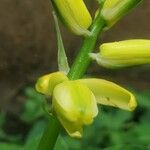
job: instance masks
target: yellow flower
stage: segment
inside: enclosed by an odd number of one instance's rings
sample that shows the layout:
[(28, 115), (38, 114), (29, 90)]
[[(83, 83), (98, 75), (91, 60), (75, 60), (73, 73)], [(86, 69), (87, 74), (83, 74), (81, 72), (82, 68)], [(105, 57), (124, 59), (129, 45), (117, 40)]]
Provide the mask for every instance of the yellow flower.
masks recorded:
[(90, 35), (90, 31), (89, 33), (88, 29), (92, 22), (92, 19), (90, 14), (83, 1), (84, 0), (52, 0), (54, 7), (64, 23), (72, 32), (78, 35)]
[(66, 81), (62, 83), (57, 85), (54, 90), (52, 103), (53, 105), (53, 107), (56, 113), (58, 118), (70, 136), (75, 137), (81, 137), (83, 132), (83, 125), (87, 125), (92, 123), (93, 122), (93, 118), (97, 115), (98, 111), (98, 110), (95, 97), (88, 87), (87, 87), (79, 81)]
[(101, 13), (103, 17), (106, 21), (107, 26), (108, 28), (112, 26), (113, 25), (125, 15), (132, 9), (138, 5), (142, 0), (105, 0)]
[[(92, 78), (86, 79), (82, 79), (71, 81), (67, 79), (67, 75), (66, 77), (63, 81), (58, 78), (58, 73), (59, 75), (60, 73), (62, 77), (62, 72), (57, 72), (46, 76), (47, 78), (44, 77), (40, 78), (41, 80), (36, 83), (36, 87), (44, 87), (45, 84), (45, 88), (41, 88), (37, 88), (39, 92), (50, 95), (52, 95), (52, 103), (53, 115), (57, 115), (56, 116), (61, 123), (62, 125), (70, 136), (79, 138), (82, 137), (84, 125), (88, 125), (92, 123), (98, 112), (97, 104), (100, 104), (112, 106), (116, 107), (130, 111), (132, 111), (136, 108), (137, 104), (134, 95), (130, 92), (114, 83), (101, 79)], [(47, 94), (49, 90), (50, 94)], [(48, 86), (47, 84), (44, 83), (48, 83)], [(44, 89), (44, 93), (43, 90)]]
[(107, 68), (117, 68), (131, 66), (135, 65), (148, 64), (150, 63), (150, 40), (140, 39), (136, 39), (134, 40), (128, 40), (116, 42), (109, 43), (105, 43), (100, 46), (100, 53), (96, 54), (91, 54), (89, 55), (99, 63), (97, 64), (99, 64)]

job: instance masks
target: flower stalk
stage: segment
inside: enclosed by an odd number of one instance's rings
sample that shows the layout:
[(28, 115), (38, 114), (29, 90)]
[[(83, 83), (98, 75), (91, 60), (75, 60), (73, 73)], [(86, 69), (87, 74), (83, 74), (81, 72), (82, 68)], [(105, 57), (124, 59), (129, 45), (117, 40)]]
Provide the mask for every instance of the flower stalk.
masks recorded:
[[(89, 64), (90, 64), (91, 59), (88, 54), (94, 50), (95, 46), (98, 36), (99, 35), (101, 34), (105, 26), (105, 22), (101, 16), (100, 18), (100, 13), (99, 13), (96, 18), (93, 22), (92, 27), (91, 25), (90, 30), (92, 35), (89, 37), (85, 37), (83, 44), (71, 68), (69, 73), (68, 74), (68, 78), (71, 80), (73, 80), (81, 78), (84, 74), (87, 69)], [(38, 150), (53, 150), (54, 147), (56, 142), (59, 135), (61, 125), (59, 121), (56, 119), (49, 121), (48, 125), (44, 131), (43, 135), (39, 144)]]
[[(38, 150), (51, 150), (53, 149), (60, 131), (61, 123), (71, 137), (82, 137), (82, 126), (90, 124), (95, 116), (96, 116), (98, 111), (94, 111), (97, 107), (96, 102), (100, 104), (108, 105), (121, 108), (127, 110), (132, 111), (136, 106), (136, 101), (133, 94), (122, 88), (110, 82), (104, 80), (92, 79), (84, 80), (80, 79), (85, 73), (92, 59), (89, 55), (95, 48), (96, 42), (99, 36), (106, 27), (110, 27), (114, 24), (131, 9), (142, 0), (113, 0), (113, 3), (109, 5), (110, 0), (105, 0), (101, 11), (99, 11), (96, 17), (91, 25), (92, 20), (84, 4), (83, 0), (70, 1), (68, 0), (51, 0), (62, 19), (71, 31), (78, 35), (86, 35), (84, 39), (83, 44), (80, 49), (78, 54), (67, 76), (68, 80), (63, 76), (60, 78), (56, 76), (47, 76), (43, 77), (47, 79), (50, 77), (52, 79), (54, 78), (54, 83), (53, 81), (49, 88), (49, 81), (43, 82), (45, 84), (43, 85), (35, 87), (44, 94), (52, 96), (52, 106), (54, 109), (54, 114), (56, 115), (57, 119), (50, 120), (50, 122), (44, 132), (39, 145)], [(103, 89), (103, 85), (106, 88), (110, 89), (108, 93)], [(80, 11), (83, 11), (85, 15), (80, 15)], [(82, 9), (77, 12), (77, 6)], [(97, 85), (93, 87), (93, 80)], [(62, 98), (65, 97), (65, 105)], [(84, 94), (88, 97), (82, 97)], [(55, 79), (59, 79), (56, 83)], [(94, 105), (90, 105), (92, 101)], [(42, 78), (38, 83), (41, 83)], [(81, 91), (85, 93), (82, 95)], [(72, 5), (76, 3), (78, 5)], [(100, 90), (102, 92), (96, 92)], [(45, 89), (45, 85), (47, 86)], [(92, 26), (89, 28), (90, 25)]]

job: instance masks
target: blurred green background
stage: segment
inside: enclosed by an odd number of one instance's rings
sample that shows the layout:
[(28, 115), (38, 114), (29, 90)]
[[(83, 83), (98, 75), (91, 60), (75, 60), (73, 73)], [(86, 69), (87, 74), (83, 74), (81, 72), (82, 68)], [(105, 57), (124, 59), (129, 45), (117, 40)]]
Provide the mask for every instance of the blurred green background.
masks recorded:
[[(49, 0), (0, 0), (0, 73), (0, 142), (1, 140), (0, 149), (3, 150), (8, 149), (12, 150), (23, 149), (34, 150), (44, 128), (46, 120), (41, 104), (45, 98), (34, 91), (34, 84), (37, 78), (41, 75), (49, 72), (53, 72), (57, 70), (57, 63), (56, 59), (57, 53), (56, 37), (55, 35), (54, 22), (52, 16), (52, 7)], [(139, 104), (137, 110), (133, 113), (131, 113), (106, 107), (100, 107), (101, 112), (94, 123), (94, 124), (86, 128), (83, 140), (74, 140), (68, 137), (65, 132), (62, 132), (59, 138), (55, 149), (59, 150), (63, 149), (68, 150), (83, 150), (81, 149), (94, 150), (104, 149), (113, 150), (132, 150), (136, 149), (145, 150), (150, 149), (150, 129), (149, 131), (150, 121), (149, 117), (150, 111), (150, 65), (116, 70), (109, 70), (99, 67), (96, 63), (92, 63), (87, 72), (87, 74), (107, 79), (113, 81), (130, 89), (137, 95), (137, 99)], [(104, 33), (97, 43), (97, 49), (101, 42), (106, 42), (136, 38), (145, 38), (149, 39), (150, 35), (150, 1), (144, 0), (143, 3), (110, 30)], [(82, 42), (82, 37), (77, 37), (70, 33), (60, 23), (62, 34), (70, 64), (71, 64)], [(96, 0), (85, 0), (93, 16), (97, 6)]]

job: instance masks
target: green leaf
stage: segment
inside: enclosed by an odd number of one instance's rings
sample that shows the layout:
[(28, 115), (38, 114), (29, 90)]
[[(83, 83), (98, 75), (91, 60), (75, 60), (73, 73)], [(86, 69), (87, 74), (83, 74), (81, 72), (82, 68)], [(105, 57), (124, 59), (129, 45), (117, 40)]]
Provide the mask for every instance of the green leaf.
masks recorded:
[(136, 94), (139, 104), (139, 105), (148, 109), (150, 109), (150, 90), (147, 90), (143, 91), (137, 91)]
[(29, 87), (25, 89), (25, 93), (26, 99), (23, 109), (23, 110), (20, 116), (21, 120), (25, 121), (26, 122), (30, 123), (43, 116), (44, 116), (45, 112), (43, 110), (42, 106), (45, 101), (45, 97), (37, 92), (36, 92), (34, 88)]
[(33, 126), (27, 137), (24, 147), (24, 150), (37, 150), (38, 145), (42, 136), (44, 128), (45, 128), (46, 122), (41, 120), (42, 121), (40, 121), (33, 125)]
[(68, 63), (67, 57), (65, 51), (64, 45), (62, 39), (59, 26), (57, 17), (55, 13), (56, 12), (53, 12), (54, 22), (55, 20), (55, 25), (57, 36), (58, 51), (58, 65), (59, 71), (62, 71), (66, 73), (67, 74), (68, 73), (70, 69)]
[(0, 149), (3, 150), (22, 150), (22, 146), (16, 145), (17, 144), (5, 143), (0, 143)]

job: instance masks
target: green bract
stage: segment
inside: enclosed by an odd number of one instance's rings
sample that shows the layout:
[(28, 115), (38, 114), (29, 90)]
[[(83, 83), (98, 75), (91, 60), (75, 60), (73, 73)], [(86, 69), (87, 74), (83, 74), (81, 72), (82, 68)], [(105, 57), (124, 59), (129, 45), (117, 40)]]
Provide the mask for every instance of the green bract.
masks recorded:
[(132, 9), (138, 5), (142, 0), (105, 0), (103, 7), (101, 11), (101, 13), (106, 22), (108, 28), (115, 24), (115, 23), (125, 15)]
[(82, 137), (83, 131), (83, 126), (86, 125), (91, 124), (98, 113), (98, 111), (97, 104), (101, 104), (116, 107), (130, 111), (132, 111), (136, 108), (137, 104), (134, 95), (130, 92), (114, 83), (101, 79), (92, 78), (88, 79), (82, 79), (71, 81), (61, 72), (57, 72), (45, 76), (40, 78), (37, 82), (36, 85), (36, 89), (40, 92), (47, 95), (52, 95), (52, 103), (53, 115), (57, 115), (56, 116), (70, 136), (79, 138)]
[(61, 19), (70, 30), (74, 33), (78, 35), (90, 35), (90, 31), (89, 33), (88, 29), (92, 22), (92, 20), (91, 16), (84, 3), (83, 0), (52, 0), (52, 2), (54, 6), (55, 9), (56, 7), (56, 12), (58, 13), (61, 18)]
[(136, 65), (149, 64), (150, 62), (150, 40), (140, 39), (135, 39), (133, 40), (128, 40), (116, 42), (109, 43), (105, 43), (100, 46), (100, 52), (97, 54), (91, 54), (89, 55), (99, 63), (97, 64), (99, 64), (107, 68), (116, 68), (132, 66)]

